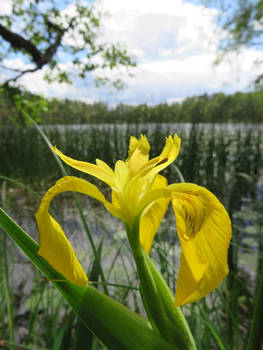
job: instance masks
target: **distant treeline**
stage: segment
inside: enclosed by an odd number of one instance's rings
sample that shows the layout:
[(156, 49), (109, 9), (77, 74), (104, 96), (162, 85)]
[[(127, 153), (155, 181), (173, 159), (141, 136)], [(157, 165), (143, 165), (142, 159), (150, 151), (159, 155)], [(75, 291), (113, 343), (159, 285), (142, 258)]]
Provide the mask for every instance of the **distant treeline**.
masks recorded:
[[(104, 123), (151, 123), (183, 122), (198, 123), (202, 122), (213, 123), (225, 123), (229, 122), (236, 123), (244, 122), (259, 123), (263, 122), (263, 91), (255, 91), (257, 92), (244, 93), (238, 92), (232, 95), (226, 95), (222, 93), (218, 93), (210, 95), (205, 94), (200, 96), (188, 97), (181, 103), (152, 105), (142, 104), (136, 106), (123, 104), (119, 104), (114, 108), (110, 108), (106, 103), (98, 102), (91, 104), (87, 104), (80, 101), (53, 99), (49, 100), (49, 108), (41, 117), (41, 124), (65, 124)], [(15, 110), (11, 108), (3, 96), (0, 96), (0, 124), (7, 124), (14, 116)]]

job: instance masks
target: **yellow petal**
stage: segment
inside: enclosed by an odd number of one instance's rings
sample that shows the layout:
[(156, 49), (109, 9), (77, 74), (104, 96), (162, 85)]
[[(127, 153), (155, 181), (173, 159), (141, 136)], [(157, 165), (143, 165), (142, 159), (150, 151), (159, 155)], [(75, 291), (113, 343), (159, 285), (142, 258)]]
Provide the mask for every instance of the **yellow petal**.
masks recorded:
[[(140, 220), (140, 241), (145, 250), (149, 254), (151, 249), (154, 237), (157, 232), (161, 222), (164, 216), (168, 206), (170, 198), (161, 198), (154, 201), (151, 205), (147, 207)], [(152, 189), (163, 188), (167, 186), (167, 181), (165, 177), (158, 175), (153, 182)]]
[(90, 196), (106, 204), (108, 204), (101, 192), (97, 188), (97, 187), (84, 180), (74, 177), (66, 176), (58, 181), (45, 195), (42, 200), (39, 208), (36, 214), (36, 218), (38, 226), (40, 239), (40, 247), (38, 254), (45, 258), (55, 269), (65, 276), (68, 280), (77, 285), (86, 285), (88, 279), (73, 250), (71, 245), (59, 224), (49, 213), (49, 208), (51, 200), (60, 193), (67, 191), (76, 191)]
[(134, 174), (138, 172), (144, 164), (148, 161), (149, 157), (150, 146), (146, 137), (146, 136), (141, 135), (140, 139), (138, 140), (134, 137), (130, 137), (130, 142), (128, 156), (127, 161), (126, 161), (129, 168), (132, 174)]
[(96, 162), (97, 166), (98, 166), (105, 170), (105, 172), (106, 172), (111, 176), (113, 176), (113, 171), (108, 164), (103, 161), (99, 159), (96, 159)]
[(166, 143), (164, 148), (162, 152), (159, 156), (152, 159), (143, 166), (140, 172), (139, 176), (145, 176), (147, 173), (147, 176), (154, 178), (156, 175), (158, 173), (165, 168), (171, 164), (177, 157), (180, 150), (181, 140), (175, 133), (174, 137), (170, 136), (166, 138)]
[(96, 177), (102, 181), (110, 186), (112, 186), (113, 182), (112, 177), (113, 177), (113, 173), (112, 169), (108, 166), (104, 162), (97, 160), (97, 165), (90, 163), (82, 161), (79, 161), (66, 156), (60, 151), (55, 147), (53, 147), (52, 150), (67, 164), (76, 169), (88, 174)]
[(140, 171), (135, 174), (129, 181), (127, 191), (129, 198), (133, 198), (133, 202), (137, 197), (137, 203), (136, 210), (141, 209), (146, 205), (154, 201), (154, 196), (156, 200), (161, 197), (169, 197), (171, 193), (163, 193), (164, 187), (158, 189), (152, 186), (157, 174), (163, 169), (173, 162), (177, 156), (179, 152), (180, 148), (180, 138), (175, 134), (173, 138), (170, 135), (166, 140), (166, 144), (160, 156), (157, 157), (147, 162), (142, 166)]
[(181, 140), (178, 136), (179, 135), (175, 134), (174, 137), (170, 136), (167, 138), (166, 139), (166, 144), (162, 152), (159, 157), (160, 159), (161, 162), (162, 160), (167, 158), (169, 162), (173, 162), (176, 158), (178, 155), (180, 150)]
[(123, 161), (119, 160), (115, 163), (115, 167), (113, 177), (113, 181), (114, 185), (112, 186), (113, 188), (121, 193), (124, 189), (129, 179), (129, 170), (127, 164)]
[(166, 186), (172, 193), (172, 203), (174, 210), (176, 221), (176, 226), (182, 249), (175, 300), (175, 306), (183, 305), (200, 299), (217, 287), (228, 272), (227, 258), (227, 254), (231, 236), (231, 223), (228, 215), (224, 207), (214, 195), (205, 188), (193, 184), (184, 183)]

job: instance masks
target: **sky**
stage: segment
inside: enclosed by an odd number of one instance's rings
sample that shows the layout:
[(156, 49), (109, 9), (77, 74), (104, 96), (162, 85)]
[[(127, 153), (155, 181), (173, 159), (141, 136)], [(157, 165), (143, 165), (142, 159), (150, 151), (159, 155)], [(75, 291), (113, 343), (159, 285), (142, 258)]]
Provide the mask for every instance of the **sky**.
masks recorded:
[[(105, 72), (110, 79), (121, 77), (126, 87), (123, 91), (118, 91), (104, 87), (96, 88), (93, 79), (95, 74), (91, 73), (86, 81), (75, 80), (73, 85), (61, 84), (49, 84), (43, 81), (44, 70), (26, 75), (20, 80), (29, 90), (50, 97), (76, 99), (91, 103), (97, 101), (105, 102), (113, 106), (119, 103), (130, 104), (134, 105), (144, 103), (152, 104), (180, 102), (189, 96), (222, 92), (229, 94), (239, 91), (250, 91), (252, 87), (251, 83), (255, 77), (261, 73), (260, 68), (254, 65), (254, 61), (262, 56), (262, 51), (253, 49), (243, 48), (239, 55), (232, 54), (219, 65), (215, 66), (214, 62), (218, 54), (217, 48), (219, 42), (225, 35), (222, 29), (218, 28), (215, 21), (219, 9), (211, 8), (206, 8), (197, 0), (188, 1), (178, 0), (93, 0), (94, 3), (107, 13), (102, 22), (102, 36), (104, 41), (113, 42), (119, 42), (125, 46), (128, 52), (137, 62), (137, 66), (133, 71), (133, 77), (129, 77), (126, 70)], [(0, 12), (8, 12), (8, 0), (0, 0)], [(19, 58), (5, 62), (8, 66), (23, 65)]]

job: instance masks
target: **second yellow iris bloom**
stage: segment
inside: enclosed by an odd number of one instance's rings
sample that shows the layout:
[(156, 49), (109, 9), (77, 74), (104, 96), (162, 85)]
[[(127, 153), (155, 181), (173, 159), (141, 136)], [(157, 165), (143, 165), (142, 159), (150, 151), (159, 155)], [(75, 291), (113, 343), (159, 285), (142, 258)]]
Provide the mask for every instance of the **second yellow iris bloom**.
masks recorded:
[(68, 280), (77, 285), (86, 285), (88, 281), (87, 277), (60, 225), (49, 213), (50, 202), (57, 194), (67, 191), (73, 191), (85, 194), (99, 200), (111, 214), (119, 218), (127, 225), (131, 225), (138, 219), (140, 223), (139, 237), (141, 244), (149, 255), (154, 237), (166, 212), (169, 202), (171, 202), (174, 210), (177, 231), (182, 249), (175, 299), (175, 306), (183, 305), (200, 299), (217, 287), (228, 272), (227, 257), (228, 248), (231, 237), (231, 225), (229, 217), (223, 206), (211, 192), (204, 188), (191, 183), (181, 183), (168, 185), (165, 177), (161, 176), (159, 172), (172, 163), (179, 153), (181, 141), (178, 135), (167, 137), (165, 146), (160, 155), (150, 160), (149, 156), (150, 146), (146, 137), (142, 135), (139, 140), (131, 136), (127, 161), (118, 160), (113, 171), (105, 162), (97, 159), (96, 164), (75, 160), (66, 156), (54, 147), (53, 149), (64, 162), (74, 168), (96, 177), (108, 185), (112, 191), (112, 201), (108, 201), (97, 187), (89, 182), (73, 176), (67, 176), (61, 179), (46, 193), (36, 214), (40, 237), (40, 245), (39, 254), (45, 258), (52, 266), (65, 276)]

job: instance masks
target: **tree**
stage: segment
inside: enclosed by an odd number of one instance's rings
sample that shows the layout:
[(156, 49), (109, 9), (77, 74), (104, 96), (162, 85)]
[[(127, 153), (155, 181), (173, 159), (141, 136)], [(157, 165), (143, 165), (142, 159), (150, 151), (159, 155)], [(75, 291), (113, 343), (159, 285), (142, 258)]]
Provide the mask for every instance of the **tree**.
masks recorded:
[[(218, 17), (218, 22), (227, 33), (226, 37), (221, 42), (219, 48), (222, 54), (219, 56), (218, 63), (228, 53), (234, 51), (238, 52), (243, 46), (252, 47), (259, 49), (263, 49), (263, 0), (202, 0), (207, 4), (219, 6), (221, 11)], [(255, 82), (258, 87), (262, 87), (263, 81), (263, 74), (260, 74), (257, 78)], [(256, 62), (259, 64), (263, 64), (263, 59)]]
[[(0, 44), (0, 56), (1, 68), (6, 72), (1, 84), (5, 86), (15, 83), (25, 74), (32, 73), (45, 68), (44, 78), (49, 82), (54, 81), (72, 83), (74, 77), (85, 78), (90, 71), (102, 71), (108, 68), (112, 70), (118, 66), (132, 67), (135, 63), (123, 48), (118, 44), (103, 43), (101, 36), (101, 21), (103, 14), (93, 6), (80, 0), (26, 0), (12, 0), (12, 9), (10, 14), (0, 16), (0, 35), (3, 40)], [(8, 59), (19, 58), (23, 63), (25, 68), (8, 66)], [(110, 81), (105, 76), (99, 74), (96, 83), (106, 83)], [(121, 87), (121, 81), (117, 78), (112, 84), (116, 87)]]

